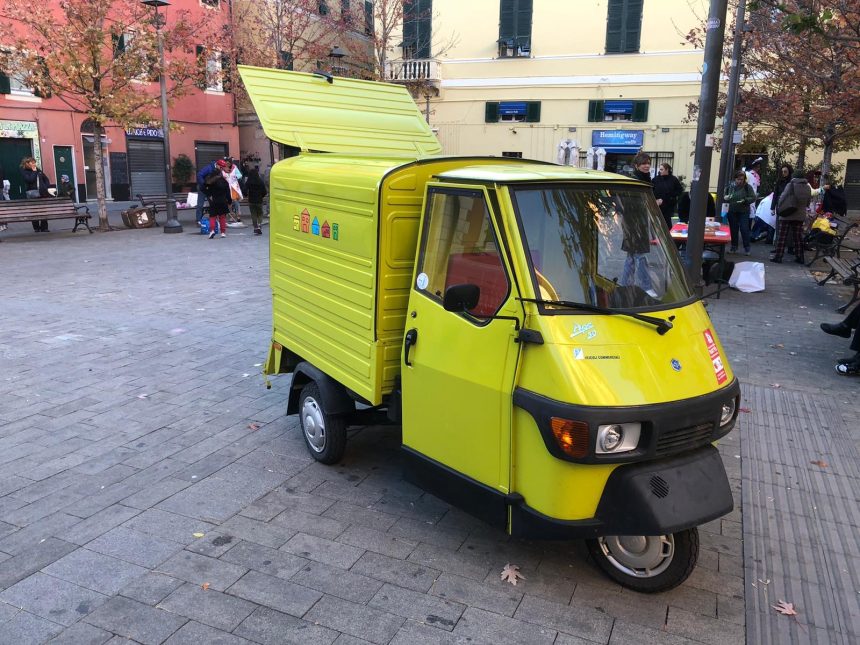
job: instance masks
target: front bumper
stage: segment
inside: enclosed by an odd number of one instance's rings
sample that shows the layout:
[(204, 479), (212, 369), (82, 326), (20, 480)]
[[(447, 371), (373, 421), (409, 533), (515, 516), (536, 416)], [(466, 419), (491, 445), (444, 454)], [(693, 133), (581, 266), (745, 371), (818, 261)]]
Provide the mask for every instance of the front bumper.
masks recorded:
[(665, 535), (700, 525), (729, 513), (733, 508), (732, 492), (719, 454), (715, 447), (710, 445), (692, 452), (665, 459), (622, 465), (610, 474), (593, 519), (568, 521), (548, 517), (529, 507), (525, 502), (510, 505), (510, 534), (520, 537), (563, 540), (611, 535)]

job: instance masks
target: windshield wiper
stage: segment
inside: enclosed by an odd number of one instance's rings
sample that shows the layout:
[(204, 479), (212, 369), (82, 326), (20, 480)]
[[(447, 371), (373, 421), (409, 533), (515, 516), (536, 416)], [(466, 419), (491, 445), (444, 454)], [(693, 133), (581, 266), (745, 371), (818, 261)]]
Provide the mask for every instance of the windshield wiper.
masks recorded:
[(610, 315), (621, 315), (630, 317), (655, 326), (658, 334), (663, 335), (674, 327), (670, 320), (654, 317), (620, 309), (612, 309), (589, 304), (562, 300), (552, 300), (528, 298), (518, 298), (520, 301), (533, 303), (581, 310)]

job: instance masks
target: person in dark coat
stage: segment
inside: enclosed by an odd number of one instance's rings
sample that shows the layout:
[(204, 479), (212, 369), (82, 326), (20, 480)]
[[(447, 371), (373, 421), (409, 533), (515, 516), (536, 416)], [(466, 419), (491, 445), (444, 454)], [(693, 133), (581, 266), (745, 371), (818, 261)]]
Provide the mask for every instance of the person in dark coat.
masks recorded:
[(651, 158), (647, 153), (640, 151), (634, 157), (632, 161), (634, 168), (632, 175), (635, 179), (646, 182), (650, 184), (651, 180), (650, 170), (651, 166)]
[(196, 175), (198, 196), (196, 210), (196, 218), (198, 226), (202, 220), (206, 197), (205, 181), (217, 168), (217, 162), (222, 160), (214, 160), (199, 170)]
[(802, 230), (806, 217), (806, 210), (811, 200), (812, 190), (802, 170), (797, 170), (779, 198), (777, 205), (777, 213), (782, 212), (790, 207), (794, 209), (790, 213), (779, 217), (779, 229), (773, 257), (770, 262), (781, 263), (785, 248), (787, 239), (791, 234), (794, 244), (795, 262), (804, 264), (803, 253)]
[(844, 217), (847, 213), (847, 204), (843, 187), (835, 185), (826, 184), (823, 197), (822, 206), (824, 213), (828, 212), (838, 216)]
[(206, 177), (204, 184), (204, 190), (209, 203), (209, 212), (210, 232), (208, 238), (213, 239), (216, 234), (216, 217), (220, 230), (220, 234), (222, 238), (226, 237), (226, 217), (230, 209), (232, 202), (230, 186), (225, 176), (227, 165), (223, 160), (218, 160), (215, 170)]
[[(24, 182), (25, 186), (26, 195), (28, 199), (32, 199), (50, 197), (48, 190), (50, 182), (48, 178), (42, 170), (37, 167), (35, 158), (31, 157), (25, 157), (20, 164), (22, 178)], [(33, 220), (32, 225), (35, 232), (48, 232), (48, 220)]]
[[(678, 201), (678, 210), (679, 220), (684, 223), (688, 223), (689, 219), (691, 202), (691, 197), (689, 192), (684, 192), (680, 197)], [(713, 197), (709, 192), (706, 204), (706, 217), (716, 219), (716, 209)]]
[(667, 227), (671, 229), (672, 223), (672, 218), (678, 199), (683, 192), (683, 188), (677, 178), (672, 173), (672, 167), (667, 163), (662, 163), (659, 167), (658, 173), (653, 179), (652, 184), (655, 197), (664, 219), (667, 223)]
[(263, 201), (268, 191), (259, 171), (259, 166), (255, 166), (252, 170), (248, 171), (246, 185), (250, 211), (255, 235), (262, 235), (261, 227), (262, 223), (263, 207)]

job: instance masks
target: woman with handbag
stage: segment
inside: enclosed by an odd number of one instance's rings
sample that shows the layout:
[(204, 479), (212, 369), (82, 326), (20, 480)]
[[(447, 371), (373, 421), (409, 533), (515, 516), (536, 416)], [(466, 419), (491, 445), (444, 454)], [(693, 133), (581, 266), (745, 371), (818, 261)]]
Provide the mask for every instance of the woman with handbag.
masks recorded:
[[(48, 177), (37, 167), (35, 158), (31, 157), (27, 157), (22, 160), (20, 165), (22, 177), (24, 182), (27, 199), (33, 199), (51, 196), (48, 189), (50, 183)], [(47, 220), (33, 220), (32, 225), (35, 232), (48, 232), (48, 224)]]
[(811, 200), (812, 192), (803, 170), (796, 170), (791, 181), (784, 189), (778, 200), (776, 210), (779, 222), (777, 240), (771, 262), (781, 263), (785, 249), (787, 238), (791, 235), (793, 241), (795, 254), (795, 262), (804, 264), (803, 251), (802, 228), (806, 218), (806, 210)]

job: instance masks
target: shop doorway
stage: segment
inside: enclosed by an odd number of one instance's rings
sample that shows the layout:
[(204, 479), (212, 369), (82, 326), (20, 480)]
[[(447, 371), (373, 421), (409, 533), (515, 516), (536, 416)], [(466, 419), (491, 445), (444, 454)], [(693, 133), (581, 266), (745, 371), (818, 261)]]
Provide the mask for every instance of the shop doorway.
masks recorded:
[(25, 138), (0, 138), (0, 166), (2, 170), (2, 174), (10, 183), (10, 199), (21, 199), (25, 198), (24, 184), (20, 168), (22, 158), (33, 156), (32, 140)]
[(847, 161), (846, 175), (844, 186), (847, 205), (849, 210), (856, 210), (860, 209), (860, 159), (851, 159)]
[(198, 172), (212, 161), (228, 156), (228, 144), (225, 142), (203, 142), (197, 141), (195, 144), (195, 156), (196, 172)]
[(127, 138), (128, 164), (130, 175), (132, 196), (138, 195), (167, 194), (165, 183), (165, 149), (163, 140), (145, 139), (135, 139)]
[(67, 175), (75, 191), (75, 201), (78, 202), (76, 179), (74, 168), (73, 150), (72, 146), (54, 146), (53, 150), (56, 176), (55, 183), (59, 187), (62, 175)]
[(633, 169), (633, 154), (607, 153), (605, 161), (605, 171), (625, 175), (632, 175)]

